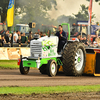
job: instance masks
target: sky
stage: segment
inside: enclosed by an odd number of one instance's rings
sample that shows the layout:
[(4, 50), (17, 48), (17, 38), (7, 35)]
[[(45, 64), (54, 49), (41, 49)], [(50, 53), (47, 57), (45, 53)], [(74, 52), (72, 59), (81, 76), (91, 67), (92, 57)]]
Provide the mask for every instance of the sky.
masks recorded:
[[(56, 0), (57, 2), (57, 9), (59, 10), (55, 10), (54, 8), (50, 11), (49, 12), (50, 15), (52, 19), (56, 19), (56, 18), (61, 15), (65, 15), (68, 16), (73, 14), (71, 13), (77, 14), (78, 10), (79, 11), (81, 3), (82, 4), (86, 4), (84, 5), (89, 6), (89, 2), (85, 0)], [(94, 20), (94, 22), (100, 22), (100, 4), (99, 6), (98, 2), (96, 2), (93, 0), (93, 6), (92, 10), (93, 12), (96, 16), (96, 18)]]

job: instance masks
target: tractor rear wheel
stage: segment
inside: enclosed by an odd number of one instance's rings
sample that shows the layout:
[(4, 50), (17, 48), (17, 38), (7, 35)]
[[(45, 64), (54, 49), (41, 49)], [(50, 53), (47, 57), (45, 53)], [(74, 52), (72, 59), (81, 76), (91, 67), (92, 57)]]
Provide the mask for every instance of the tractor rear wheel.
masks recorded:
[(47, 74), (47, 69), (46, 71), (47, 65), (45, 64), (43, 65), (39, 68), (41, 74)]
[(63, 70), (66, 76), (67, 75), (71, 75), (78, 76), (82, 75), (84, 70), (86, 59), (86, 52), (83, 44), (79, 42), (74, 42), (72, 43), (68, 43), (64, 49), (63, 56), (62, 54), (63, 62), (62, 60), (63, 64)]
[(20, 73), (24, 75), (28, 74), (30, 67), (23, 67), (23, 61), (21, 61), (20, 64)]
[(57, 64), (55, 60), (49, 60), (47, 66), (47, 72), (48, 76), (52, 76), (50, 77), (56, 76), (57, 72)]

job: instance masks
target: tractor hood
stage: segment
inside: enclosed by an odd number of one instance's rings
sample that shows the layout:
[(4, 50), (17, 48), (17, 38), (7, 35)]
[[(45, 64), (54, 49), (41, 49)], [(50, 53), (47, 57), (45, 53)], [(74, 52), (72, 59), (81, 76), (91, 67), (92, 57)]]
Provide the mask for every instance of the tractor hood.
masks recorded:
[(58, 37), (56, 36), (49, 36), (51, 37), (46, 36), (44, 37), (42, 37), (36, 40), (32, 40), (30, 44), (31, 45), (41, 45), (41, 44), (45, 46), (50, 45), (58, 45)]

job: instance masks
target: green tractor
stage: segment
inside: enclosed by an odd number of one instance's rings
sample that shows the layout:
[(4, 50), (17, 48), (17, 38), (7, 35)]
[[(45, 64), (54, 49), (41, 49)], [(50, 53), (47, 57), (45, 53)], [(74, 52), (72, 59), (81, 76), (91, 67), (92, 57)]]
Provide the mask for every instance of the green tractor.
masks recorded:
[(59, 41), (57, 36), (49, 36), (51, 37), (46, 36), (36, 40), (32, 40), (30, 44), (30, 56), (28, 57), (24, 57), (20, 56), (22, 57), (17, 61), (19, 62), (18, 65), (20, 66), (20, 70), (21, 74), (28, 74), (30, 67), (37, 68), (41, 71), (39, 72), (43, 74), (48, 74), (46, 75), (53, 77), (51, 76), (56, 76), (56, 75), (59, 71), (59, 70), (63, 69), (63, 71), (65, 74), (66, 75), (73, 75), (78, 76), (82, 75), (84, 70), (86, 58), (86, 52), (84, 47), (82, 43), (75, 41), (71, 41), (70, 38), (70, 25), (67, 23), (63, 23), (62, 26), (65, 25), (67, 25), (68, 29), (68, 33), (69, 33), (68, 37), (68, 41), (65, 45), (63, 49), (63, 53), (59, 55), (57, 52), (58, 42)]

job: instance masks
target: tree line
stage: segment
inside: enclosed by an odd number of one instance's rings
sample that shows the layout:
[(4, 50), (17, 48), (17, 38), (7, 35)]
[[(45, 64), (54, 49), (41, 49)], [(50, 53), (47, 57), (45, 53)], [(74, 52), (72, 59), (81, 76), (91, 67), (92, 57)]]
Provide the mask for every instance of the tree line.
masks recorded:
[[(19, 23), (23, 23), (23, 24), (31, 22), (36, 22), (39, 27), (43, 24), (52, 25), (56, 25), (66, 22), (72, 24), (72, 23), (77, 21), (78, 20), (84, 20), (88, 21), (88, 6), (83, 5), (85, 4), (80, 5), (80, 9), (81, 8), (76, 14), (73, 13), (72, 15), (74, 16), (69, 16), (63, 15), (59, 16), (56, 20), (52, 19), (51, 18), (47, 11), (51, 10), (54, 7), (55, 10), (57, 10), (57, 1), (55, 0), (15, 0), (15, 14), (14, 21), (15, 19), (15, 24)], [(9, 2), (9, 0), (0, 0), (0, 8), (1, 22), (5, 22), (6, 21), (7, 11), (8, 6)], [(94, 13), (92, 13), (92, 20), (96, 17)], [(95, 0), (96, 3), (97, 1), (100, 5), (100, 0)], [(86, 0), (89, 1), (91, 0)]]

